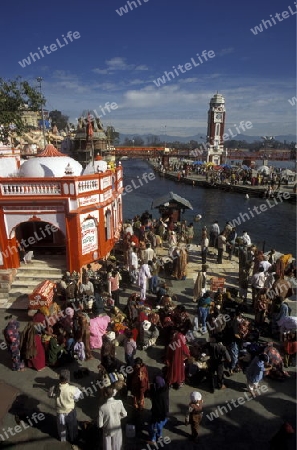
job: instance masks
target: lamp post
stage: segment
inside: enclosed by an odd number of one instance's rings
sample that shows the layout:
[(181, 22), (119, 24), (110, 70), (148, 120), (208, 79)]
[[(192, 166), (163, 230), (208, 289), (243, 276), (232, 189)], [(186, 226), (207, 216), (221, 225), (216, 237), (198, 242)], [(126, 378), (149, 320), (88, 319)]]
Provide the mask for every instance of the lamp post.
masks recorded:
[[(41, 105), (42, 121), (43, 136), (44, 144), (44, 148), (46, 145), (45, 128), (44, 119), (44, 117), (43, 104), (41, 101)], [(41, 81), (42, 83), (43, 78), (41, 77), (37, 77), (36, 79), (39, 84), (40, 94), (42, 97)]]

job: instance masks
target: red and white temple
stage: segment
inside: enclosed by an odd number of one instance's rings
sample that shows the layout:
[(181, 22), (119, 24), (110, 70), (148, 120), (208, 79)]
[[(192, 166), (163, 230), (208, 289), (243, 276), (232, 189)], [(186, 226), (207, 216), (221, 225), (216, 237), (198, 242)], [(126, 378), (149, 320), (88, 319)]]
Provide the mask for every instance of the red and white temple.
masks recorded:
[(80, 271), (82, 267), (107, 256), (119, 237), (122, 225), (122, 204), (123, 174), (121, 165), (112, 170), (99, 156), (84, 169), (79, 162), (59, 152), (51, 144), (38, 156), (23, 162), (14, 155), (1, 158), (0, 167), (0, 269), (14, 269), (20, 267), (21, 253), (30, 251), (37, 252), (49, 249), (60, 254), (62, 258), (66, 258), (66, 265), (69, 271)]

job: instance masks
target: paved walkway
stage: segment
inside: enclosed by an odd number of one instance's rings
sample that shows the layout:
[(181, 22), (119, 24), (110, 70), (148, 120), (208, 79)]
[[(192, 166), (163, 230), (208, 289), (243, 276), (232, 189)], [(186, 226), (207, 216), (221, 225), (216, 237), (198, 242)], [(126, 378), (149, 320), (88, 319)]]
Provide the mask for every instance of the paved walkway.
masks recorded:
[[(254, 450), (258, 448), (265, 450), (269, 448), (268, 442), (278, 429), (285, 419), (295, 424), (295, 389), (296, 381), (295, 368), (289, 368), (291, 377), (282, 382), (265, 379), (263, 384), (267, 385), (267, 392), (237, 407), (232, 406), (231, 401), (245, 396), (245, 377), (241, 372), (226, 380), (227, 389), (223, 391), (216, 390), (214, 394), (209, 393), (208, 385), (204, 382), (198, 387), (185, 386), (179, 390), (170, 390), (170, 418), (162, 436), (168, 436), (172, 442), (162, 447), (174, 450), (193, 449), (210, 450), (214, 449), (227, 450)], [(3, 415), (0, 430), (0, 448), (23, 450), (37, 450), (70, 449), (70, 444), (57, 442), (54, 403), (47, 395), (47, 391), (57, 378), (56, 372), (47, 367), (41, 373), (28, 369), (24, 372), (12, 372), (10, 358), (7, 350), (1, 350), (0, 377), (8, 385), (19, 389), (21, 396), (17, 404), (12, 400), (7, 413)], [(170, 290), (177, 295), (178, 301), (185, 304), (190, 313), (195, 313), (196, 307), (192, 300), (194, 280), (201, 265), (198, 249), (195, 245), (190, 251), (189, 273), (185, 281), (170, 280)], [(184, 425), (184, 416), (190, 393), (193, 389), (197, 389), (202, 393), (204, 401), (204, 417), (201, 425), (200, 442), (198, 446), (188, 440), (190, 428)], [(137, 424), (137, 436), (133, 439), (126, 439), (125, 448), (131, 450), (154, 450), (147, 447), (147, 426), (150, 416), (150, 402), (146, 399), (146, 410), (140, 415), (133, 412), (130, 396), (125, 403), (128, 413), (127, 422)], [(226, 284), (237, 286), (237, 261), (231, 262), (226, 261), (221, 265), (217, 265), (214, 257), (208, 260), (209, 274), (226, 277)], [(141, 357), (148, 366), (151, 378), (163, 366), (162, 361), (165, 347), (157, 346), (146, 351), (137, 351), (137, 356)], [(9, 433), (8, 427), (15, 427), (14, 413), (21, 411), (24, 416), (30, 418), (34, 412), (43, 413), (45, 418), (33, 427), (29, 427), (6, 439)], [(97, 403), (96, 394), (80, 400), (77, 405), (78, 417), (80, 421), (96, 419), (97, 413)], [(90, 375), (77, 382), (72, 376), (72, 382), (79, 386), (90, 387), (92, 381), (96, 380), (97, 368), (99, 361), (99, 351), (94, 351), (95, 359), (81, 364), (90, 369)], [(21, 329), (25, 326), (27, 319), (26, 311), (14, 311), (21, 323)], [(89, 444), (80, 447), (89, 450), (101, 448), (98, 439), (93, 438), (93, 445)], [(127, 288), (121, 295), (121, 303), (125, 304), (132, 290)], [(117, 357), (124, 360), (123, 347), (117, 347)], [(5, 325), (5, 311), (3, 311), (0, 320), (1, 330)], [(212, 420), (206, 416), (216, 410), (218, 417)], [(78, 368), (76, 362), (69, 366), (72, 374)], [(166, 254), (166, 249), (157, 251), (161, 256)], [(216, 408), (227, 405), (227, 410)], [(291, 303), (296, 315), (295, 302)], [(3, 443), (1, 436), (5, 438)]]

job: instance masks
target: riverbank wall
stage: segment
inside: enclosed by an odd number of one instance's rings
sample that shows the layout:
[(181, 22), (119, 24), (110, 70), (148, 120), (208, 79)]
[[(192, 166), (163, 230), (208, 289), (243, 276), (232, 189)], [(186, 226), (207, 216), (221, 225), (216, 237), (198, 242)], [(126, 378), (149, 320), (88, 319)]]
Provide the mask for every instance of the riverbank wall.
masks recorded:
[[(179, 180), (177, 172), (168, 172), (170, 171), (163, 172), (158, 169), (152, 162), (148, 161), (153, 170), (157, 174), (161, 177), (164, 177), (177, 183), (181, 183), (190, 185), (194, 187), (199, 187), (207, 189), (219, 189), (226, 192), (231, 193), (237, 193), (251, 197), (262, 198), (266, 198), (267, 186), (256, 186), (237, 184), (221, 183), (213, 182), (206, 181), (205, 176), (194, 174), (190, 174), (186, 177), (181, 177)], [(280, 189), (275, 191), (269, 198), (273, 198), (281, 193), (285, 195), (283, 199), (291, 203), (296, 203), (297, 195), (293, 190), (293, 186), (281, 185)]]

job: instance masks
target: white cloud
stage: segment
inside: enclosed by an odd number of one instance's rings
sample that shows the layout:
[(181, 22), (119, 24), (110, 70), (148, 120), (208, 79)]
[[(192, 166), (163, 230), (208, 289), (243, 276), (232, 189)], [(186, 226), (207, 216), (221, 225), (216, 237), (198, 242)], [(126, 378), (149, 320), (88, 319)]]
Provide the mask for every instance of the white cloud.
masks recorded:
[(224, 56), (229, 54), (234, 53), (235, 49), (232, 47), (227, 47), (229, 48), (224, 48), (218, 52), (219, 57), (220, 56)]
[(106, 65), (107, 65), (109, 70), (130, 70), (134, 68), (134, 65), (128, 65), (126, 62), (126, 58), (119, 57), (115, 57), (108, 60), (106, 61)]
[(200, 81), (199, 78), (195, 77), (190, 78), (180, 79), (179, 82), (180, 83), (182, 84), (195, 83)]
[[(229, 127), (241, 120), (251, 121), (253, 125), (252, 134), (269, 135), (294, 133), (295, 127), (295, 120), (293, 108), (289, 108), (287, 99), (292, 97), (295, 86), (295, 80), (286, 78), (278, 80), (272, 78), (260, 79), (255, 76), (245, 78), (227, 74), (203, 74), (198, 77), (178, 78), (157, 89), (148, 79), (143, 80), (139, 77), (134, 77), (123, 79), (122, 73), (118, 71), (118, 77), (111, 82), (109, 78), (102, 77), (102, 82), (98, 82), (98, 78), (93, 73), (93, 80), (86, 82), (84, 77), (63, 70), (57, 70), (44, 80), (42, 85), (43, 91), (48, 101), (47, 108), (60, 110), (71, 118), (76, 117), (85, 109), (95, 109), (99, 111), (99, 106), (109, 102), (116, 102), (119, 108), (103, 118), (103, 125), (112, 125), (123, 132), (135, 132), (135, 128), (139, 133), (150, 132), (161, 135), (160, 127), (166, 124), (168, 132), (172, 135), (189, 135), (199, 133), (206, 133), (207, 119), (207, 113), (210, 99), (218, 88), (225, 98), (226, 102), (227, 120)], [(123, 67), (123, 61), (117, 60), (115, 65)]]
[(147, 71), (148, 69), (147, 65), (142, 65), (128, 64), (126, 58), (122, 57), (114, 57), (109, 60), (105, 60), (106, 68), (96, 68), (92, 70), (94, 73), (102, 75), (107, 74), (113, 74), (117, 71), (130, 71), (134, 70), (139, 71)]
[(94, 73), (102, 75), (100, 74), (108, 74), (108, 69), (102, 69), (96, 68), (92, 70)]
[(130, 80), (127, 84), (131, 86), (133, 85), (137, 85), (146, 84), (149, 82), (144, 80), (138, 79), (132, 79), (134, 80)]
[(136, 66), (135, 69), (135, 70), (144, 71), (148, 70), (148, 67), (145, 65), (138, 65), (140, 66)]

